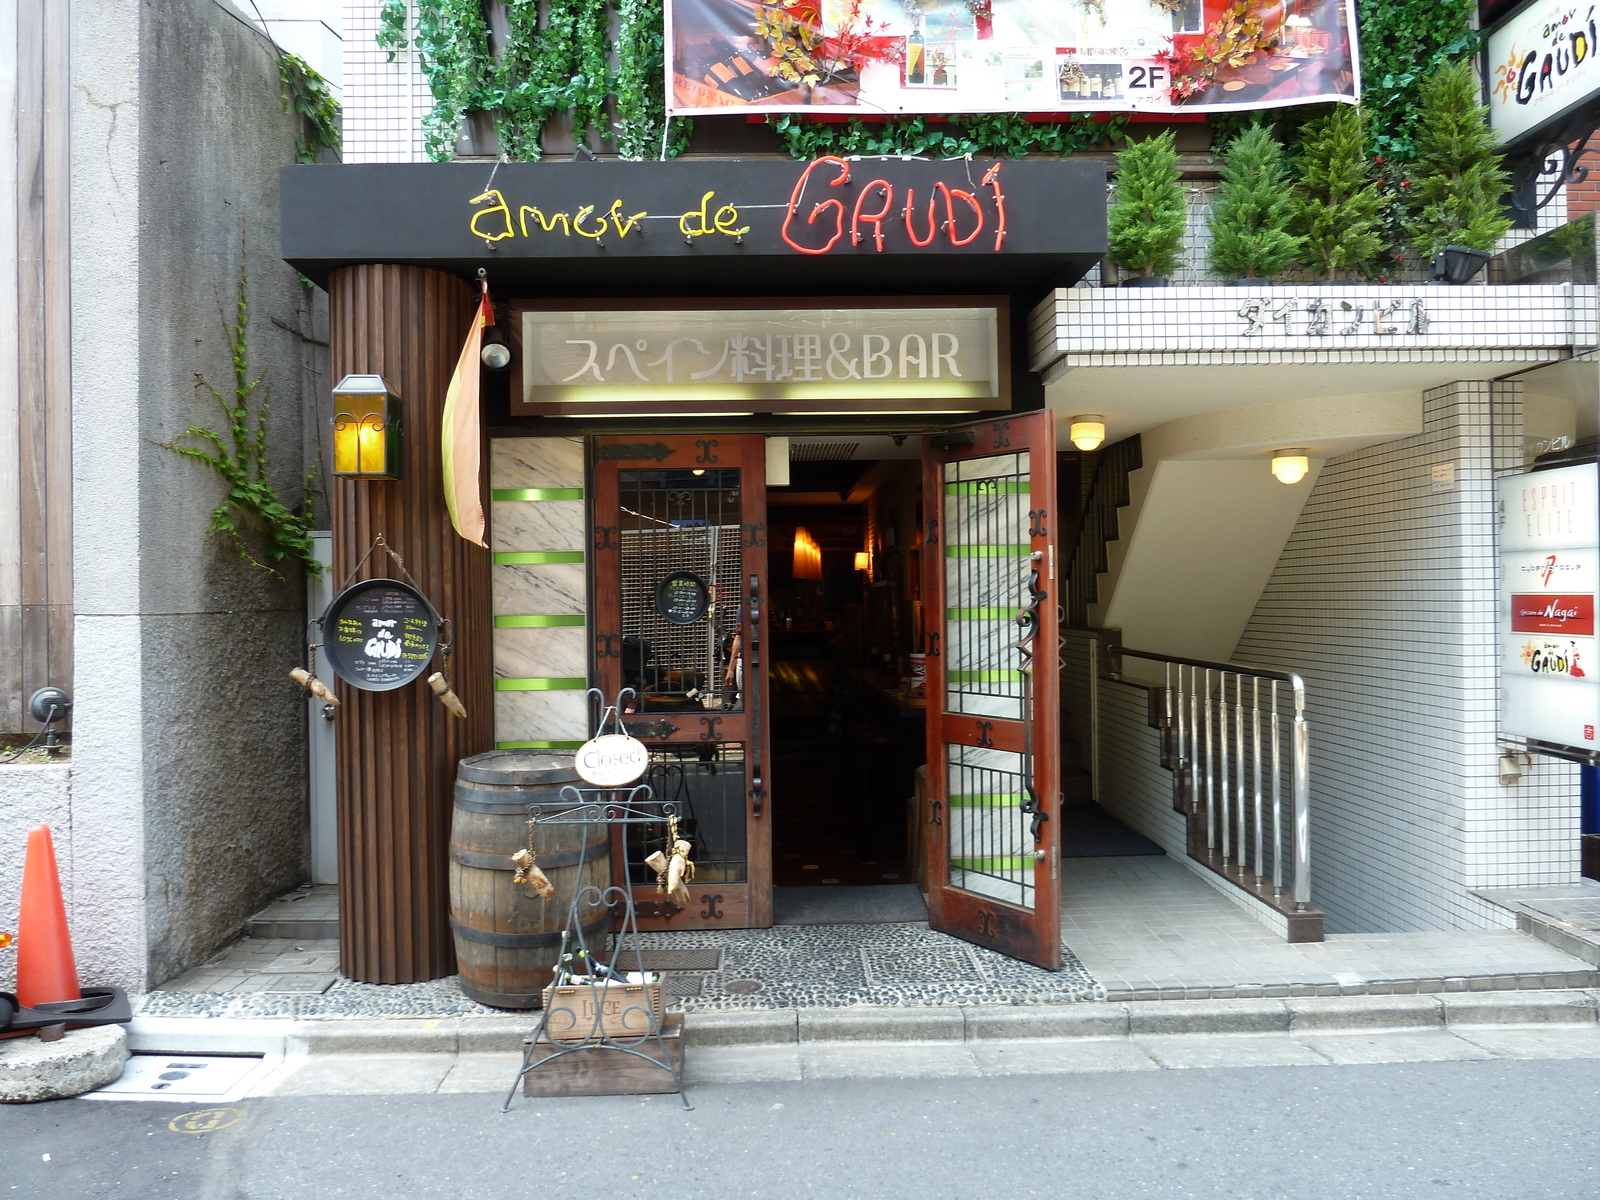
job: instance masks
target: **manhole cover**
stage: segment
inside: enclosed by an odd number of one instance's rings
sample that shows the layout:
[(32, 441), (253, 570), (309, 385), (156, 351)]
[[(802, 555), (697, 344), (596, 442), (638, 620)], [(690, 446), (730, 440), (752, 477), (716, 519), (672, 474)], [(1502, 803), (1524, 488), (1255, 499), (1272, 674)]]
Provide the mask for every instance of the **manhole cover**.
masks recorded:
[(724, 993), (739, 995), (744, 994), (751, 994), (761, 991), (764, 985), (760, 980), (733, 980), (723, 984)]

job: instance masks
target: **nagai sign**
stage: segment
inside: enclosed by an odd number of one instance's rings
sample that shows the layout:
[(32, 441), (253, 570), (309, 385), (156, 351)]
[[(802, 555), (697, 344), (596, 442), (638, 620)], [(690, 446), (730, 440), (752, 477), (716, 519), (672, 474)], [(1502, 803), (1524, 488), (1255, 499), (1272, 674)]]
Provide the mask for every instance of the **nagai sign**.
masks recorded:
[(1536, 2), (1522, 9), (1491, 31), (1488, 41), (1489, 95), (1490, 124), (1505, 142), (1510, 143), (1568, 119), (1578, 108), (1593, 105), (1600, 93), (1600, 6), (1582, 2)]
[(1000, 307), (546, 311), (519, 308), (522, 386), (515, 413), (571, 416), (640, 412), (729, 414), (759, 412), (964, 412), (1009, 407), (1002, 366)]
[(1600, 640), (1595, 636), (1596, 602), (1600, 592), (1600, 466), (1589, 464), (1512, 476), (1498, 481), (1503, 515), (1501, 546), (1502, 729), (1506, 733), (1590, 751), (1600, 750)]

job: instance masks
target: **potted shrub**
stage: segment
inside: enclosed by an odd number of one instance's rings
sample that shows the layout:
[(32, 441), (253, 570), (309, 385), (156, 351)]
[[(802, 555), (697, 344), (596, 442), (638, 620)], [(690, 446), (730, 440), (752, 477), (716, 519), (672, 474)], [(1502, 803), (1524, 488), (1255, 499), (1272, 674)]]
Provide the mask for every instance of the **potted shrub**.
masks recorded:
[(1255, 123), (1229, 143), (1221, 173), (1223, 187), (1210, 215), (1212, 264), (1219, 273), (1238, 277), (1235, 282), (1244, 282), (1272, 276), (1288, 267), (1299, 254), (1305, 240), (1291, 231), (1295, 215), (1295, 203), (1288, 184), (1283, 148), (1268, 128)]
[(1164, 286), (1182, 248), (1186, 217), (1173, 134), (1169, 129), (1158, 136), (1129, 144), (1117, 154), (1116, 198), (1108, 216), (1109, 256), (1118, 266), (1136, 273), (1122, 286)]
[(1366, 152), (1366, 117), (1358, 107), (1339, 104), (1324, 118), (1308, 123), (1302, 132), (1302, 151), (1297, 165), (1296, 209), (1293, 231), (1304, 240), (1299, 263), (1319, 280), (1368, 274), (1385, 247), (1382, 225), (1388, 201), (1379, 188)]
[(1421, 84), (1416, 144), (1417, 154), (1406, 181), (1407, 235), (1422, 261), (1432, 261), (1431, 278), (1463, 284), (1476, 274), (1512, 223), (1503, 213), (1501, 199), (1511, 186), (1508, 173), (1502, 169), (1496, 136), (1487, 124), (1487, 108), (1479, 102), (1479, 87), (1470, 59), (1446, 64)]

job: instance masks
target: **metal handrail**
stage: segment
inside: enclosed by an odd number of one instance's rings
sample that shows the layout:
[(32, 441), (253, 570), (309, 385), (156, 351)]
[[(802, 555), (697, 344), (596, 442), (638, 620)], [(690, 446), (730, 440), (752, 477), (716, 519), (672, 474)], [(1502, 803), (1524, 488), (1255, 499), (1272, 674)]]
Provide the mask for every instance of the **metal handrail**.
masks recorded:
[[(1271, 886), (1280, 896), (1284, 890), (1281, 735), (1278, 686), (1288, 684), (1294, 709), (1289, 740), (1290, 754), (1292, 897), (1297, 912), (1310, 906), (1309, 765), (1309, 725), (1305, 716), (1306, 686), (1297, 673), (1133, 650), (1114, 643), (1105, 647), (1113, 678), (1121, 678), (1119, 658), (1134, 658), (1164, 665), (1163, 720), (1177, 737), (1174, 770), (1192, 803), (1201, 804), (1202, 786), (1207, 852), (1219, 851), (1224, 864), (1232, 860), (1241, 876), (1248, 870), (1260, 888), (1265, 886), (1266, 847), (1263, 751), (1270, 752), (1272, 849)], [(1267, 732), (1264, 744), (1262, 725), (1262, 683), (1270, 684), (1267, 700)], [(1229, 702), (1229, 676), (1233, 677), (1231, 714)], [(1245, 681), (1250, 681), (1250, 702), (1245, 699)]]

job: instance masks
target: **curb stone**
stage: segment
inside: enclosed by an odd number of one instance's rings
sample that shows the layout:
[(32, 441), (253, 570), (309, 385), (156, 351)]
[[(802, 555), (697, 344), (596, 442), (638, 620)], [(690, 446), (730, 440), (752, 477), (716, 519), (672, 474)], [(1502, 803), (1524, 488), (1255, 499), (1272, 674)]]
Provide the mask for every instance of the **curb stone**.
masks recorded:
[[(696, 1013), (683, 1027), (687, 1047), (752, 1047), (874, 1043), (950, 1044), (1031, 1040), (1080, 1041), (1191, 1034), (1269, 1034), (1322, 1035), (1390, 1030), (1429, 1030), (1455, 1026), (1600, 1025), (1600, 993), (1575, 989), (1407, 995), (1181, 1001), (1129, 1001), (1018, 1006), (872, 1007)], [(197, 1053), (214, 1050), (331, 1054), (497, 1053), (518, 1051), (539, 1017), (534, 1012), (523, 1016), (424, 1019), (408, 1018), (255, 1022), (212, 1018), (136, 1017), (130, 1028), (131, 1049)]]

